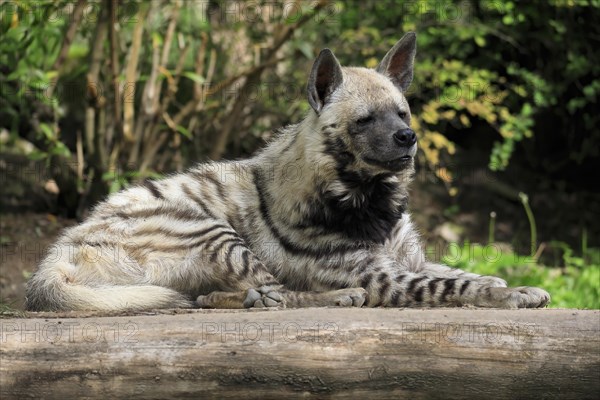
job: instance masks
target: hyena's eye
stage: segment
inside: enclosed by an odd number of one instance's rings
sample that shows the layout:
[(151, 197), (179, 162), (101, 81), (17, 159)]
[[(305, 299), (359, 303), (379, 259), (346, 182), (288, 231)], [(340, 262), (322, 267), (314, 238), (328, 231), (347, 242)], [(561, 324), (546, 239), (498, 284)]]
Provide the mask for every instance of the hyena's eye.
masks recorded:
[(358, 119), (356, 122), (357, 125), (365, 125), (370, 123), (375, 120), (374, 119), (373, 115), (368, 115), (368, 116)]
[(407, 116), (408, 115), (407, 112), (403, 111), (399, 111), (398, 114), (398, 115), (401, 119), (405, 119)]

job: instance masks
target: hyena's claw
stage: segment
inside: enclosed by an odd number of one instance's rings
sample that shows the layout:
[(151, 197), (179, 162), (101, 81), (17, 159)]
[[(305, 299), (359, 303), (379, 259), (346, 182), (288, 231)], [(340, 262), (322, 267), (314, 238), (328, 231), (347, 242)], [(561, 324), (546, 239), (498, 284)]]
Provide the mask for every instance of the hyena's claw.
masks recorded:
[(246, 298), (245, 299), (243, 303), (243, 307), (248, 308), (253, 307), (256, 302), (262, 298), (260, 297), (262, 297), (260, 293), (254, 289), (248, 289)]
[(545, 290), (534, 287), (518, 287), (514, 290), (518, 290), (522, 297), (526, 296), (528, 298), (521, 303), (521, 308), (539, 308), (544, 307), (550, 302), (551, 298), (548, 292), (545, 291)]
[(196, 301), (196, 305), (200, 308), (208, 308), (211, 306), (208, 301), (208, 296), (204, 295), (201, 295), (197, 297)]
[(284, 304), (283, 297), (272, 287), (268, 286), (264, 286), (257, 289), (248, 289), (246, 297), (242, 305), (246, 308), (285, 307), (285, 302)]
[(514, 288), (492, 288), (492, 293), (496, 296), (498, 296), (502, 307), (515, 308), (538, 308), (546, 306), (550, 302), (551, 298), (547, 292), (539, 288), (533, 287), (518, 287)]
[(362, 288), (352, 288), (348, 289), (342, 289), (334, 292), (338, 298), (334, 301), (336, 306), (345, 307), (362, 307), (366, 300), (366, 290)]

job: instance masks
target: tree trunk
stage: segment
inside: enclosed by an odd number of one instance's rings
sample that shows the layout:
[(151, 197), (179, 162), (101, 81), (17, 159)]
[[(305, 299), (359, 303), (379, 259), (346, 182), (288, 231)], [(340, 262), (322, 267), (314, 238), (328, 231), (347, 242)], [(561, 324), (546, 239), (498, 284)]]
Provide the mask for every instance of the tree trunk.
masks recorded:
[(28, 314), (28, 318), (0, 319), (0, 395), (1, 399), (34, 397), (67, 399), (84, 397), (105, 398), (266, 398), (307, 396), (346, 398), (503, 398), (595, 398), (600, 392), (600, 311), (563, 310), (397, 309), (322, 309), (272, 310), (180, 310), (155, 313), (98, 317), (96, 313)]

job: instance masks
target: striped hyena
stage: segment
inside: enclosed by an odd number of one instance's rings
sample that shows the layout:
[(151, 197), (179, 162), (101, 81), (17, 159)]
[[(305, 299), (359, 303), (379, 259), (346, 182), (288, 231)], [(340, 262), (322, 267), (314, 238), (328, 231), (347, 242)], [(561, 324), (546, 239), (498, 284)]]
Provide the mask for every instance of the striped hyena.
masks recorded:
[(504, 280), (495, 277), (481, 276), (426, 261), (407, 209), (408, 188), (417, 147), (415, 132), (410, 129), (411, 114), (404, 93), (411, 83), (417, 36), (409, 32), (388, 52), (376, 69), (342, 67), (329, 49), (322, 50), (314, 64), (308, 81), (308, 101), (312, 109), (301, 123), (284, 128), (275, 140), (254, 157), (244, 161), (201, 164), (187, 172), (159, 180), (152, 180), (112, 195), (97, 206), (85, 222), (64, 232), (28, 283), (26, 305), (29, 310), (115, 310), (198, 306), (224, 308), (289, 306), (381, 306), (392, 307), (420, 306), (542, 307), (551, 299), (546, 291), (530, 287), (507, 288)]

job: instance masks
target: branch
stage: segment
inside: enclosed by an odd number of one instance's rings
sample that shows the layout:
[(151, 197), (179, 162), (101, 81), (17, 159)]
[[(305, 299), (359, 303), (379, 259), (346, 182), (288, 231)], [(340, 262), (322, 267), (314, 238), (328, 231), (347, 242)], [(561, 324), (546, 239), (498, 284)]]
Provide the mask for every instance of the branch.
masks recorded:
[[(158, 44), (153, 38), (152, 43), (152, 65), (150, 75), (144, 87), (141, 99), (137, 118), (135, 121), (134, 134), (134, 138), (129, 156), (128, 163), (133, 165), (137, 165), (139, 156), (142, 139), (146, 125), (153, 115), (152, 104), (152, 100), (155, 93), (157, 83), (159, 60), (160, 60)], [(150, 2), (150, 8), (147, 19), (150, 19), (160, 3), (156, 1)]]
[[(122, 136), (121, 109), (121, 95), (119, 79), (118, 41), (116, 30), (116, 26), (118, 22), (117, 13), (118, 4), (117, 0), (107, 0), (108, 5), (110, 12), (110, 27), (109, 31), (111, 68), (112, 79), (114, 95), (113, 104), (114, 109), (113, 111), (114, 115), (113, 126), (114, 134), (118, 142)], [(102, 163), (105, 164), (105, 155), (103, 151), (102, 156)]]
[[(171, 44), (173, 40), (173, 37), (177, 23), (180, 8), (182, 4), (181, 0), (177, 0), (174, 4), (171, 13), (169, 23), (163, 44), (160, 62), (159, 70), (166, 70), (167, 65), (170, 52)], [(158, 112), (158, 107), (162, 89), (162, 85), (157, 85), (156, 92), (153, 103), (153, 109)]]
[(159, 115), (163, 114), (167, 111), (177, 92), (179, 82), (184, 66), (186, 57), (189, 52), (191, 45), (189, 41), (182, 50), (181, 54), (175, 69), (173, 73), (168, 76), (168, 88), (167, 93), (164, 97), (159, 110)]
[(246, 105), (247, 98), (244, 94), (247, 90), (258, 82), (263, 72), (267, 67), (277, 64), (278, 60), (275, 57), (276, 53), (287, 40), (291, 37), (293, 33), (312, 18), (324, 7), (328, 4), (328, 0), (320, 0), (315, 6), (312, 13), (308, 13), (302, 16), (295, 25), (289, 25), (279, 24), (279, 33), (277, 33), (273, 46), (267, 51), (266, 62), (256, 67), (247, 75), (246, 80), (239, 92), (240, 94), (236, 99), (231, 112), (225, 122), (216, 143), (212, 148), (209, 157), (214, 160), (221, 158), (227, 145), (233, 127), (239, 125), (239, 118)]
[(53, 64), (51, 69), (58, 71), (61, 67), (65, 60), (75, 35), (80, 24), (87, 0), (78, 0), (74, 8), (73, 13), (71, 18), (71, 22), (65, 34), (61, 48), (57, 57)]
[(133, 132), (134, 118), (134, 101), (137, 78), (137, 72), (141, 45), (144, 28), (144, 23), (149, 9), (146, 3), (142, 3), (137, 14), (137, 22), (134, 28), (130, 52), (130, 56), (127, 64), (125, 78), (126, 86), (133, 85), (132, 95), (130, 100), (126, 94), (123, 97), (124, 116), (123, 129), (124, 139), (128, 142), (133, 142), (135, 139)]
[[(199, 111), (199, 105), (208, 97), (220, 92), (232, 85), (241, 78), (247, 77), (260, 70), (273, 66), (286, 59), (286, 57), (282, 57), (280, 58), (273, 59), (255, 66), (232, 77), (218, 83), (203, 92), (204, 94), (201, 92), (191, 100), (187, 102), (175, 116), (173, 119), (179, 125), (190, 113)], [(209, 72), (214, 70), (214, 58), (211, 57), (211, 67), (207, 76), (207, 82), (211, 82), (209, 78), (213, 74)]]
[(100, 98), (97, 86), (99, 83), (99, 74), (103, 57), (103, 47), (107, 34), (107, 26), (106, 13), (102, 9), (96, 29), (93, 41), (92, 50), (90, 54), (90, 66), (87, 75), (87, 85), (88, 105), (86, 110), (85, 131), (85, 138), (88, 154), (95, 159), (97, 153), (94, 145), (95, 131), (95, 118), (96, 108), (104, 105), (104, 97)]
[[(187, 103), (174, 118), (165, 118), (168, 114), (163, 111), (163, 118), (167, 124), (171, 129), (176, 130), (176, 128), (188, 115), (194, 111), (198, 111), (203, 102), (202, 89), (200, 83), (194, 82), (194, 98)], [(144, 152), (140, 168), (140, 171), (145, 172), (156, 153), (164, 144), (170, 136), (164, 132), (159, 136), (160, 126), (155, 125), (150, 137), (156, 137), (155, 145), (147, 147)], [(202, 33), (202, 40), (195, 64), (195, 71), (197, 75), (202, 76), (205, 64), (204, 60), (208, 39), (207, 33)], [(216, 62), (216, 53), (213, 49), (210, 56), (209, 65), (207, 76), (207, 80), (211, 80), (214, 73)]]

